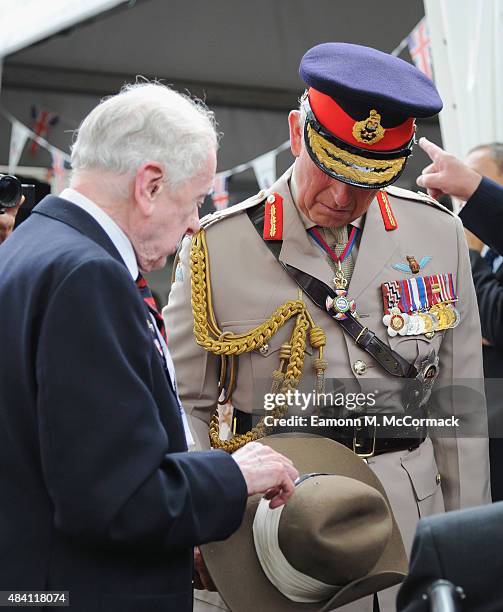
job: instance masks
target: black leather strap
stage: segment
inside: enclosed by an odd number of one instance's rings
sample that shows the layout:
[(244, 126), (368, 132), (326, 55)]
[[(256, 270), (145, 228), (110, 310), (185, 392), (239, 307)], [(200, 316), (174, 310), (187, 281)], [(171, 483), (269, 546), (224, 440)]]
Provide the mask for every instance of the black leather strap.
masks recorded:
[[(391, 349), (376, 336), (374, 332), (363, 326), (356, 318), (349, 314), (345, 320), (336, 319), (328, 312), (325, 306), (327, 295), (334, 299), (336, 295), (334, 290), (321, 281), (305, 273), (290, 265), (280, 261), (279, 256), (281, 249), (282, 241), (263, 241), (279, 263), (302, 290), (315, 304), (343, 328), (346, 333), (352, 337), (356, 344), (372, 356), (375, 361), (387, 372), (393, 376), (405, 378), (415, 378), (418, 373), (417, 368)], [(264, 202), (247, 210), (247, 214), (261, 238), (263, 237), (264, 217)]]

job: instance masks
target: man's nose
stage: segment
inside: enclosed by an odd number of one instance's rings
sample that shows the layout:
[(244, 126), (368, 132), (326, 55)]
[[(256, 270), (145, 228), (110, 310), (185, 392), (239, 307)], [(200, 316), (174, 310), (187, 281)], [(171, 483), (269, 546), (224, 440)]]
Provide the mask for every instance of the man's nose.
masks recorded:
[(352, 193), (353, 187), (350, 185), (340, 181), (333, 179), (330, 189), (332, 195), (337, 204), (342, 207), (346, 206), (351, 203), (352, 197)]

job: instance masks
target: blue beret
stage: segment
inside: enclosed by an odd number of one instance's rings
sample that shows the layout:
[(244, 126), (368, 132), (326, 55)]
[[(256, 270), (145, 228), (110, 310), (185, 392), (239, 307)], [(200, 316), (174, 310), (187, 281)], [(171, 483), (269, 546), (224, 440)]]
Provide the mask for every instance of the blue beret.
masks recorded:
[(396, 57), (368, 47), (345, 43), (325, 43), (316, 46), (306, 52), (301, 61), (299, 73), (301, 77), (307, 85), (335, 99), (347, 113), (357, 118), (367, 115), (369, 109), (378, 106), (382, 116), (383, 125), (400, 123), (407, 117), (428, 117), (437, 114), (443, 107), (442, 101), (434, 85), (429, 78), (411, 64)]

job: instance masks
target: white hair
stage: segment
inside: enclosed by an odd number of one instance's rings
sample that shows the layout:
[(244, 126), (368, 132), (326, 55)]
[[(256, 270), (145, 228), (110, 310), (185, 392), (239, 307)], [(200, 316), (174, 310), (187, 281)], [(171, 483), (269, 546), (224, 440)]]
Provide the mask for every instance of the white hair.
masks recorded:
[(74, 171), (93, 169), (110, 171), (119, 174), (134, 174), (141, 164), (151, 160), (163, 164), (167, 181), (173, 188), (194, 177), (207, 160), (210, 152), (218, 147), (218, 137), (214, 115), (201, 101), (179, 93), (161, 83), (147, 83), (126, 84), (118, 94), (105, 99), (89, 113), (78, 128), (72, 148), (71, 160)]
[(298, 118), (299, 126), (301, 129), (302, 139), (304, 139), (304, 128), (307, 118), (307, 114), (305, 108), (303, 104), (305, 97), (307, 97), (307, 89), (300, 98), (299, 101), (299, 116)]

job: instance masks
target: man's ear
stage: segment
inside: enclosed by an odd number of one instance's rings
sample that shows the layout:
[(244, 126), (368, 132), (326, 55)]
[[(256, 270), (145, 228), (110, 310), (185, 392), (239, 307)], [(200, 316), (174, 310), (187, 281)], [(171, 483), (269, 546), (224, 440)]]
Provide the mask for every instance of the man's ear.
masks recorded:
[(134, 181), (134, 198), (138, 206), (146, 216), (150, 216), (153, 212), (156, 200), (159, 195), (166, 186), (164, 180), (165, 176), (163, 166), (157, 162), (150, 161), (141, 165), (137, 170)]
[(289, 112), (288, 120), (289, 124), (290, 140), (290, 145), (292, 153), (297, 158), (300, 154), (302, 146), (302, 129), (299, 124), (300, 114), (300, 110), (293, 110)]

